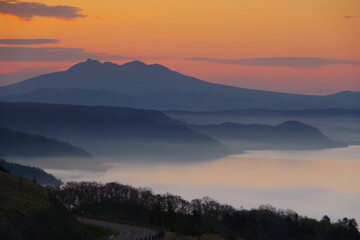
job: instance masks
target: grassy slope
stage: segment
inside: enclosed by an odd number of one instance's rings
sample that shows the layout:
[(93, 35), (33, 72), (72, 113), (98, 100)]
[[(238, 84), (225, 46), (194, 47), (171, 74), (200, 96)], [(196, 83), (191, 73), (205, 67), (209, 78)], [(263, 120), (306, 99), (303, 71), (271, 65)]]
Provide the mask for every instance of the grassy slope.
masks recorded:
[(14, 239), (65, 239), (81, 239), (81, 233), (84, 233), (84, 238), (98, 240), (106, 239), (110, 236), (115, 234), (110, 230), (88, 225), (82, 226), (61, 204), (48, 194), (44, 188), (31, 181), (21, 178), (0, 170), (0, 240), (2, 237)]
[(0, 208), (0, 221), (15, 217), (26, 213), (31, 210), (36, 209), (45, 209), (50, 207), (49, 197), (45, 189), (31, 181), (22, 178), (16, 177), (14, 175), (1, 171), (0, 172), (0, 197), (1, 201)]

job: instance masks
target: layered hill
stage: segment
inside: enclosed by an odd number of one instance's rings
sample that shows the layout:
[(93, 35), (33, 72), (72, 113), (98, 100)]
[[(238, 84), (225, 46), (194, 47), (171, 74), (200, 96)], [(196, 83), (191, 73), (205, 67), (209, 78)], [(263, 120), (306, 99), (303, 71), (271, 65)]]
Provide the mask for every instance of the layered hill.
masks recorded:
[(184, 75), (157, 64), (148, 65), (138, 61), (131, 62), (121, 65), (108, 62), (103, 63), (90, 59), (85, 62), (78, 63), (65, 71), (52, 73), (25, 80), (21, 82), (0, 88), (0, 100), (4, 101), (21, 102), (19, 101), (70, 104), (119, 106), (163, 110), (222, 110), (256, 108), (275, 109), (310, 109), (341, 108), (356, 109), (360, 108), (360, 93), (347, 91), (326, 96), (319, 96), (292, 94), (254, 90), (210, 83), (202, 80)]
[(0, 105), (0, 127), (9, 128), (54, 138), (71, 143), (84, 149), (97, 156), (144, 156), (148, 158), (165, 156), (168, 157), (180, 158), (193, 157), (197, 159), (222, 156), (227, 153), (227, 149), (216, 140), (203, 134), (197, 132), (179, 124), (159, 111), (114, 107), (96, 107), (69, 105), (65, 105), (30, 103), (6, 103), (2, 102)]
[(52, 175), (37, 167), (34, 167), (22, 165), (17, 163), (9, 162), (3, 159), (0, 159), (0, 167), (12, 174), (19, 177), (29, 180), (34, 181), (39, 184), (42, 185), (47, 185), (54, 186), (63, 184), (63, 182)]
[(9, 129), (0, 127), (0, 155), (8, 157), (21, 157), (19, 156), (26, 157), (90, 157), (90, 154), (85, 151), (81, 149), (64, 142), (38, 135), (29, 134), (24, 132)]
[(293, 150), (316, 149), (339, 147), (347, 146), (345, 144), (336, 142), (330, 139), (326, 136), (318, 129), (306, 124), (296, 121), (287, 121), (275, 126), (256, 124), (245, 124), (231, 123), (229, 122), (217, 125), (190, 125), (191, 128), (220, 140), (225, 141), (237, 142), (236, 146), (244, 150), (255, 149), (289, 149)]
[(206, 118), (220, 117), (218, 118), (231, 117), (263, 117), (267, 118), (278, 117), (292, 118), (297, 117), (331, 118), (360, 118), (360, 109), (341, 109), (334, 108), (330, 109), (317, 109), (295, 110), (279, 110), (257, 109), (240, 109), (236, 110), (214, 111), (175, 111), (171, 110), (169, 111), (164, 111), (164, 113), (173, 118), (182, 118), (188, 116), (207, 119)]

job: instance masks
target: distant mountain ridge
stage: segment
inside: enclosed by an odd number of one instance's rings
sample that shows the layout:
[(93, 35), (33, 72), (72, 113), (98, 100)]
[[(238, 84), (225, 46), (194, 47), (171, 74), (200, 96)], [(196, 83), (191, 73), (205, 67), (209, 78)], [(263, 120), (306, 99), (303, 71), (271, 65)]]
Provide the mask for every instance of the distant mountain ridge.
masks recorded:
[(242, 124), (227, 122), (222, 124), (194, 125), (188, 125), (190, 128), (203, 133), (220, 140), (221, 141), (229, 141), (238, 142), (238, 148), (243, 148), (244, 150), (255, 149), (280, 149), (293, 150), (316, 149), (340, 147), (344, 147), (347, 145), (345, 144), (333, 141), (326, 136), (318, 129), (306, 124), (296, 121), (287, 121), (274, 126), (262, 124)]
[(108, 62), (103, 63), (90, 59), (85, 62), (78, 63), (67, 70), (43, 75), (0, 88), (0, 100), (15, 102), (33, 102), (88, 105), (95, 106), (117, 106), (163, 110), (225, 110), (255, 108), (292, 110), (299, 109), (314, 109), (337, 108), (360, 109), (360, 93), (348, 91), (326, 96), (318, 96), (283, 93), (247, 89), (211, 83), (195, 78), (183, 75), (158, 64), (148, 65), (139, 61), (135, 61), (120, 65)]
[(0, 156), (33, 157), (91, 157), (91, 155), (85, 151), (81, 149), (64, 142), (38, 135), (29, 134), (24, 132), (14, 130), (0, 127)]
[(341, 117), (360, 118), (360, 109), (341, 109), (333, 108), (331, 109), (317, 109), (295, 110), (278, 110), (256, 109), (242, 109), (236, 110), (214, 111), (173, 111), (175, 110), (168, 111), (164, 111), (164, 113), (171, 117), (184, 116), (190, 115), (195, 116), (207, 117), (220, 116), (248, 117), (310, 117)]

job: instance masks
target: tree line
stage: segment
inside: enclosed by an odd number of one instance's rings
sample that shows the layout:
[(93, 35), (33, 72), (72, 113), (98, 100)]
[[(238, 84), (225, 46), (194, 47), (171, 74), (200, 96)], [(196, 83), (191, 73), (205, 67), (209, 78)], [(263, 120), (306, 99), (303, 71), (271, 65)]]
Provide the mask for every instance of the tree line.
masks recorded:
[(188, 201), (179, 196), (170, 193), (162, 194), (156, 194), (149, 187), (137, 188), (127, 185), (113, 182), (104, 184), (93, 182), (70, 182), (61, 186), (47, 188), (64, 204), (74, 207), (77, 214), (81, 212), (92, 217), (121, 219), (156, 225), (168, 230), (176, 232), (180, 234), (198, 236), (203, 233), (210, 232), (218, 233), (229, 238), (235, 238), (239, 237), (248, 240), (256, 239), (263, 240), (286, 240), (290, 239), (297, 240), (335, 240), (339, 239), (356, 240), (360, 239), (360, 235), (356, 220), (345, 218), (333, 222), (326, 214), (320, 221), (299, 215), (295, 211), (277, 209), (269, 205), (263, 205), (255, 209), (236, 209), (230, 205), (222, 204), (208, 197)]

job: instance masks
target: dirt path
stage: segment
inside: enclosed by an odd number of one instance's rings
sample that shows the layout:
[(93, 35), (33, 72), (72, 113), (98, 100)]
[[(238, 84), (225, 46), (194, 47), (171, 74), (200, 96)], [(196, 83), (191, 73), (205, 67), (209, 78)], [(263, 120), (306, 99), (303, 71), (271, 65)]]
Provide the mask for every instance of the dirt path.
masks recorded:
[[(94, 225), (102, 227), (108, 228), (117, 232), (118, 234), (112, 238), (110, 239), (117, 240), (141, 240), (139, 239), (145, 240), (145, 236), (147, 240), (153, 240), (150, 238), (156, 234), (155, 230), (145, 228), (126, 225), (118, 223), (108, 222), (100, 220), (93, 219), (83, 218), (83, 223), (88, 224)], [(77, 219), (81, 222), (82, 220), (79, 216)]]

